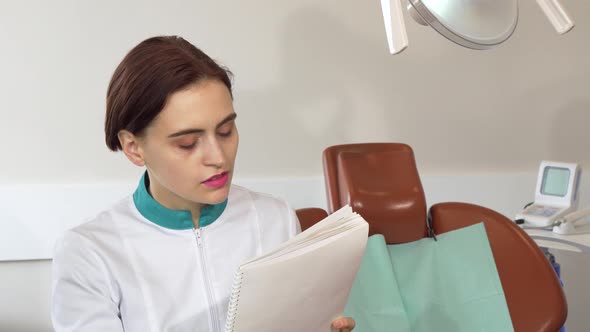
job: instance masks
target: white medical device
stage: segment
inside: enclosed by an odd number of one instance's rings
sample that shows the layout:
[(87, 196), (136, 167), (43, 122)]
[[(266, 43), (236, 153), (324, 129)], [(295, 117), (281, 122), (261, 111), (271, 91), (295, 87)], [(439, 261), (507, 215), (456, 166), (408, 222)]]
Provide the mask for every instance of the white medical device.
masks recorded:
[(590, 215), (590, 207), (582, 210), (571, 213), (557, 220), (557, 224), (553, 228), (553, 232), (555, 233), (564, 235), (573, 234), (590, 233), (590, 220), (583, 218)]
[(576, 163), (568, 163), (548, 161), (542, 161), (540, 165), (535, 192), (535, 199), (533, 203), (525, 208), (522, 212), (516, 215), (516, 219), (524, 219), (525, 226), (544, 227), (550, 227), (560, 225), (564, 220), (562, 219), (578, 208), (578, 190), (581, 172), (581, 168)]
[[(404, 6), (407, 2), (407, 10), (409, 14), (418, 24), (430, 26), (446, 38), (462, 46), (474, 49), (488, 49), (498, 45), (510, 38), (516, 27), (519, 15), (518, 0), (381, 0), (381, 4), (390, 54), (398, 54), (408, 47), (408, 37), (404, 17)], [(559, 0), (535, 0), (558, 34), (565, 34), (573, 28), (575, 23), (572, 17)]]

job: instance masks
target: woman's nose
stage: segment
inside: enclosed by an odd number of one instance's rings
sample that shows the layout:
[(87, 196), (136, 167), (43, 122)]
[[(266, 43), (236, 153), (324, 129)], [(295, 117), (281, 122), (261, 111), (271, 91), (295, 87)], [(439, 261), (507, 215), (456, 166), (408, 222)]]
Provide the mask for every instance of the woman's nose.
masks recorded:
[(205, 147), (204, 152), (203, 160), (205, 165), (210, 166), (218, 167), (219, 168), (223, 166), (225, 162), (225, 157), (221, 146), (218, 140), (214, 138), (208, 139)]

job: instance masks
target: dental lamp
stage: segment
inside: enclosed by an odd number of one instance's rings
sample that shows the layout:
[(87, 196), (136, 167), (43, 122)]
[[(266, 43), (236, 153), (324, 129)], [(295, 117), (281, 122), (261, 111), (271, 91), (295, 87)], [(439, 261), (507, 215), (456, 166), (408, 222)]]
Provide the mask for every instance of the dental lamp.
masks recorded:
[[(468, 48), (482, 50), (491, 48), (507, 40), (513, 33), (516, 27), (518, 19), (518, 5), (517, 0), (408, 0), (407, 10), (412, 18), (421, 25), (429, 25), (446, 38), (460, 45)], [(408, 47), (408, 38), (403, 13), (402, 0), (381, 0), (381, 4), (390, 54), (396, 54)], [(558, 0), (535, 0), (558, 34), (565, 34), (573, 28), (575, 23), (567, 11)]]

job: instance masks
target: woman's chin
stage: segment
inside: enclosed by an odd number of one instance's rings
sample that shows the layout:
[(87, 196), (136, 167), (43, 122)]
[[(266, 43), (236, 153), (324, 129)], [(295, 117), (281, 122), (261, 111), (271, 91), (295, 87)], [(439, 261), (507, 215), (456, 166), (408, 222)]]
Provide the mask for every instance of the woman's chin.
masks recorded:
[(208, 193), (201, 202), (209, 205), (213, 205), (218, 204), (223, 202), (228, 198), (229, 192), (229, 186), (225, 186), (221, 188), (220, 188)]

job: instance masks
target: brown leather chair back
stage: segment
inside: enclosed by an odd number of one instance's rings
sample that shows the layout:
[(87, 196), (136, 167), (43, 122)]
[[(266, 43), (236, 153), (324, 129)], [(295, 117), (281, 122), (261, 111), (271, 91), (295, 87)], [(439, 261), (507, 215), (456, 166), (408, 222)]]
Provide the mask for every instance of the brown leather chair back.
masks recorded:
[(430, 210), (433, 229), (437, 235), (481, 222), (484, 223), (505, 295), (515, 331), (520, 332), (556, 332), (564, 323), (567, 316), (567, 305), (563, 291), (554, 271), (544, 254), (536, 244), (525, 232), (504, 216), (488, 208), (466, 203), (441, 203), (432, 206)]
[(408, 242), (418, 240), (426, 235), (426, 201), (416, 166), (413, 151), (408, 145), (395, 143), (367, 143), (365, 144), (352, 144), (333, 146), (326, 149), (323, 154), (324, 172), (330, 213), (347, 204), (366, 219), (370, 226), (369, 234), (383, 234), (388, 244)]
[[(387, 143), (335, 145), (323, 151), (324, 171), (330, 212), (348, 203), (369, 222), (371, 234), (379, 233), (384, 235), (388, 243), (401, 243), (418, 240), (427, 234), (425, 199), (411, 148), (405, 144)], [(477, 205), (462, 203), (439, 203), (430, 208), (431, 225), (434, 232), (440, 234), (477, 223), (484, 222), (513, 323), (516, 332), (555, 332), (564, 324), (567, 314), (567, 306), (563, 292), (555, 273), (543, 253), (530, 237), (510, 220), (495, 211)]]

